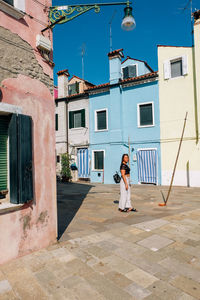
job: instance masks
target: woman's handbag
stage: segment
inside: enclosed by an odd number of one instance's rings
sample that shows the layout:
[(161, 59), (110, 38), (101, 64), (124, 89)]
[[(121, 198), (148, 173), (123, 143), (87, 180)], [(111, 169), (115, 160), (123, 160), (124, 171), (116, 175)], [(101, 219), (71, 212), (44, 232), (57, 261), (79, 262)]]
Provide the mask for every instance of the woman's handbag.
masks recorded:
[(113, 176), (113, 178), (115, 182), (116, 183), (120, 183), (121, 179), (121, 178), (118, 173), (117, 170), (116, 172)]

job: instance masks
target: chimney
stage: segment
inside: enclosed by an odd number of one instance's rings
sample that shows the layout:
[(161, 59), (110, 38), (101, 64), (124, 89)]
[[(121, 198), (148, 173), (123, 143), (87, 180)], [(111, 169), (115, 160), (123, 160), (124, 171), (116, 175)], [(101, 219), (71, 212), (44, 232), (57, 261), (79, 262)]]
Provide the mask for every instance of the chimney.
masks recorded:
[(67, 97), (68, 95), (68, 77), (70, 76), (68, 70), (69, 69), (64, 69), (66, 70), (62, 70), (58, 72), (57, 71), (58, 79), (58, 98), (60, 98)]
[(123, 49), (117, 49), (119, 50), (115, 50), (109, 53), (108, 54), (109, 59), (110, 77), (110, 84), (114, 84), (119, 82), (120, 81), (122, 77), (121, 68), (121, 58), (125, 57), (124, 56), (123, 53)]
[(196, 79), (196, 92), (197, 110), (198, 128), (198, 133), (200, 130), (200, 83), (199, 85), (200, 81), (200, 10), (193, 12), (194, 20), (194, 63)]

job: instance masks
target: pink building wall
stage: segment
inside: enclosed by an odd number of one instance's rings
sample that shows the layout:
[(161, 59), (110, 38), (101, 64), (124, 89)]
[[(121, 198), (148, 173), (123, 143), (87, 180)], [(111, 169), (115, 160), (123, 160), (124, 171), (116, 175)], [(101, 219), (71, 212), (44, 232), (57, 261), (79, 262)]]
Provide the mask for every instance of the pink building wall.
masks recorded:
[[(57, 206), (56, 202), (55, 139), (55, 110), (53, 92), (51, 93), (49, 87), (39, 79), (35, 79), (33, 75), (29, 76), (20, 73), (4, 79), (0, 82), (1, 90), (3, 95), (0, 102), (17, 106), (22, 108), (22, 114), (31, 116), (33, 121), (33, 181), (34, 199), (13, 211), (1, 212), (1, 205), (0, 209), (0, 264), (6, 262), (11, 259), (18, 257), (47, 246), (56, 241), (57, 233)], [(41, 31), (45, 26), (25, 15), (23, 19), (18, 20), (0, 11), (0, 25), (18, 36), (32, 47), (34, 55), (38, 63), (42, 67), (43, 73), (53, 79), (53, 70), (51, 65), (44, 60), (36, 48), (36, 35), (41, 33)], [(48, 14), (45, 6), (39, 5), (35, 2), (26, 0), (26, 13), (31, 15), (47, 24), (48, 20)], [(50, 30), (46, 30), (45, 35), (52, 40), (52, 34)], [(39, 0), (45, 5), (50, 6), (51, 0)]]

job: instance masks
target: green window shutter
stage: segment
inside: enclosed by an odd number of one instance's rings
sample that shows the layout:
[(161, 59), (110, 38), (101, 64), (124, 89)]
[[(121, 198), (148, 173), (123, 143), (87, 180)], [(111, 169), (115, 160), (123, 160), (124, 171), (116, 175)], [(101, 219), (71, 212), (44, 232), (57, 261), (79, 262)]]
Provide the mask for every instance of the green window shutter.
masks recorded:
[(69, 129), (74, 128), (74, 112), (69, 112)]
[(140, 105), (140, 126), (154, 125), (153, 124), (153, 117), (152, 104), (146, 104), (144, 105)]
[(75, 82), (74, 84), (70, 84), (68, 87), (68, 90), (69, 96), (72, 95), (76, 94), (77, 92), (77, 85)]
[(107, 123), (106, 114), (106, 110), (101, 111), (97, 112), (97, 130), (102, 130), (107, 129)]
[(94, 161), (95, 159), (94, 164), (95, 170), (103, 170), (104, 168), (104, 152), (102, 151), (95, 151), (94, 154)]
[(32, 199), (33, 197), (32, 158), (32, 121), (31, 117), (24, 115), (19, 115), (13, 114), (10, 122), (9, 127), (10, 159), (10, 199), (11, 203), (25, 203)]
[(8, 169), (7, 162), (7, 146), (8, 132), (8, 128), (9, 118), (4, 116), (0, 116), (0, 191), (3, 190), (7, 190), (7, 167)]
[(83, 127), (87, 126), (85, 124), (85, 109), (82, 109), (81, 112), (81, 126)]
[(58, 114), (55, 114), (55, 128), (57, 132), (58, 130)]
[(76, 84), (76, 93), (79, 93), (79, 82), (74, 83)]
[(5, 2), (13, 6), (13, 0), (2, 0)]

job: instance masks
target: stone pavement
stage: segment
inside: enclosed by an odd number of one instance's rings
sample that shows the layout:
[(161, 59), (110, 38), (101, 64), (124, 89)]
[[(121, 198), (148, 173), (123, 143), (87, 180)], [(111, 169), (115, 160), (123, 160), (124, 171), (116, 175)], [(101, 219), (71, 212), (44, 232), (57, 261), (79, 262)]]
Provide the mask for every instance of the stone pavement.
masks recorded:
[(95, 185), (83, 183), (58, 184), (58, 209), (59, 235), (60, 239), (58, 243), (47, 248), (0, 266), (0, 300), (6, 299), (11, 300), (17, 299), (30, 300), (57, 299), (82, 300), (101, 300), (105, 299), (114, 300), (142, 299), (149, 300), (185, 300), (200, 299), (200, 188), (188, 188), (174, 187), (167, 207), (159, 207), (157, 203), (162, 202), (161, 189), (166, 196), (167, 188), (148, 185), (132, 186), (132, 201), (139, 212), (122, 213), (118, 212), (119, 185)]

